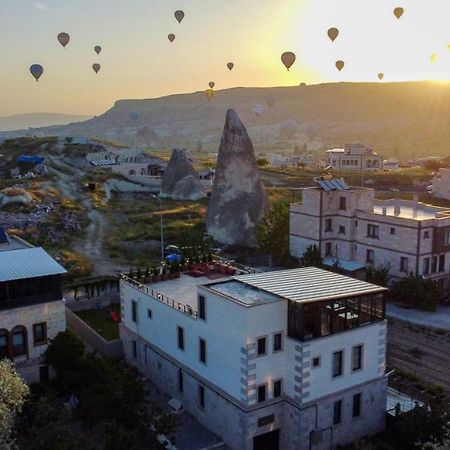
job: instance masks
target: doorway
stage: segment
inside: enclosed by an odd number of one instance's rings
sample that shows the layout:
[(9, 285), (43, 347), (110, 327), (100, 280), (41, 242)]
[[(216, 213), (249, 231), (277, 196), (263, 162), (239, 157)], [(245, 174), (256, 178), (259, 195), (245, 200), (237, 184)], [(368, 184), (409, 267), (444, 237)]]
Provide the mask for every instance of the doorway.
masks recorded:
[(253, 442), (253, 450), (280, 450), (280, 431), (279, 429), (254, 437)]

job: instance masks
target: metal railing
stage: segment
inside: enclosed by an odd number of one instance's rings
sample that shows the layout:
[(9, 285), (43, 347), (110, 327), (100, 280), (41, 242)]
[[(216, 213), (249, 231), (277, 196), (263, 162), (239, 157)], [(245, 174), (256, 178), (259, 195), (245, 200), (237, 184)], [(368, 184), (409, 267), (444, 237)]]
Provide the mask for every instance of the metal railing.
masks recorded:
[(168, 296), (161, 293), (135, 280), (134, 280), (123, 274), (121, 276), (121, 280), (130, 286), (141, 291), (152, 298), (161, 302), (176, 310), (177, 310), (189, 316), (194, 319), (197, 319), (199, 313), (196, 311), (189, 305), (184, 304), (173, 299)]
[(229, 265), (235, 268), (243, 274), (253, 274), (262, 273), (265, 271), (258, 269), (238, 263), (234, 260), (227, 259), (215, 254), (212, 254), (214, 262), (217, 262)]

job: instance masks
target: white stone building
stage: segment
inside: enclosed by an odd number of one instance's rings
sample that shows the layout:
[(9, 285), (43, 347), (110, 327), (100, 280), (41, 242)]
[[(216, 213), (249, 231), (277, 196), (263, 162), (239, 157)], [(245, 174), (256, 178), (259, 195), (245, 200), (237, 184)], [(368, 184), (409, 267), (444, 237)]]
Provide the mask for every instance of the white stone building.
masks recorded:
[(376, 200), (374, 189), (353, 187), (346, 190), (332, 189), (328, 190), (318, 186), (303, 190), (303, 202), (290, 205), (290, 254), (299, 259), (310, 245), (319, 247), (322, 257), (341, 260), (344, 264), (349, 261), (372, 266), (389, 265), (391, 278), (394, 282), (411, 272), (433, 279), (444, 287), (448, 287), (450, 268), (450, 209), (428, 205), (418, 202), (417, 197), (413, 202), (398, 199), (384, 200)]
[(90, 153), (86, 154), (86, 161), (93, 164), (101, 162), (109, 161), (113, 164), (132, 163), (137, 162), (138, 158), (142, 153), (142, 151), (138, 149), (132, 148), (124, 148), (122, 149), (105, 149), (105, 151)]
[(441, 168), (432, 180), (430, 186), (427, 188), (429, 192), (437, 198), (441, 198), (443, 199), (450, 200), (450, 168)]
[(41, 248), (35, 248), (20, 239), (13, 237), (8, 237), (4, 231), (0, 228), (0, 359), (7, 357), (13, 361), (18, 371), (28, 383), (33, 383), (48, 380), (50, 373), (43, 356), (48, 346), (48, 341), (66, 329), (65, 308), (62, 291), (62, 276), (66, 271)]
[(334, 170), (368, 171), (379, 170), (383, 169), (383, 156), (378, 154), (370, 148), (360, 144), (346, 144), (344, 148), (337, 148), (326, 151), (328, 158), (328, 163)]
[(221, 437), (229, 449), (236, 450), (326, 450), (384, 430), (387, 388), (385, 368), (386, 333), (384, 288), (315, 268), (304, 268), (283, 271), (219, 278), (195, 278), (183, 273), (179, 279), (143, 285), (124, 276), (121, 282), (121, 333), (127, 362), (135, 366), (161, 390), (181, 402), (184, 408), (206, 427)]

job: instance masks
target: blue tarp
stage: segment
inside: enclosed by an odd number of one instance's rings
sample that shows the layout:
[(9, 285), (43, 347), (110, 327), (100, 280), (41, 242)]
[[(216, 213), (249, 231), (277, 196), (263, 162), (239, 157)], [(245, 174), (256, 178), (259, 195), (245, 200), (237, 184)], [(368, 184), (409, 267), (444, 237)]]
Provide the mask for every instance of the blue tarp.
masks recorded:
[(166, 260), (169, 262), (181, 262), (182, 258), (183, 257), (179, 254), (177, 254), (173, 253), (166, 256)]
[(16, 162), (19, 163), (23, 163), (40, 164), (44, 163), (45, 159), (44, 157), (40, 156), (32, 156), (22, 155), (18, 157)]

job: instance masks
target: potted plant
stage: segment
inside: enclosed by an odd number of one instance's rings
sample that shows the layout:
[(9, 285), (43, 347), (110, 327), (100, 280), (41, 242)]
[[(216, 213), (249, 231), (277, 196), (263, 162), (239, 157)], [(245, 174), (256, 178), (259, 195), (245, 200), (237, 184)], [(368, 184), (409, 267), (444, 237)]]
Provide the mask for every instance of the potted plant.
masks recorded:
[(153, 270), (152, 282), (154, 283), (159, 282), (161, 278), (160, 277), (159, 271), (158, 267), (155, 267)]
[(147, 283), (151, 281), (150, 271), (148, 266), (147, 265), (146, 270), (144, 276), (144, 283)]
[(164, 281), (168, 279), (167, 267), (163, 267), (161, 275), (161, 281)]

